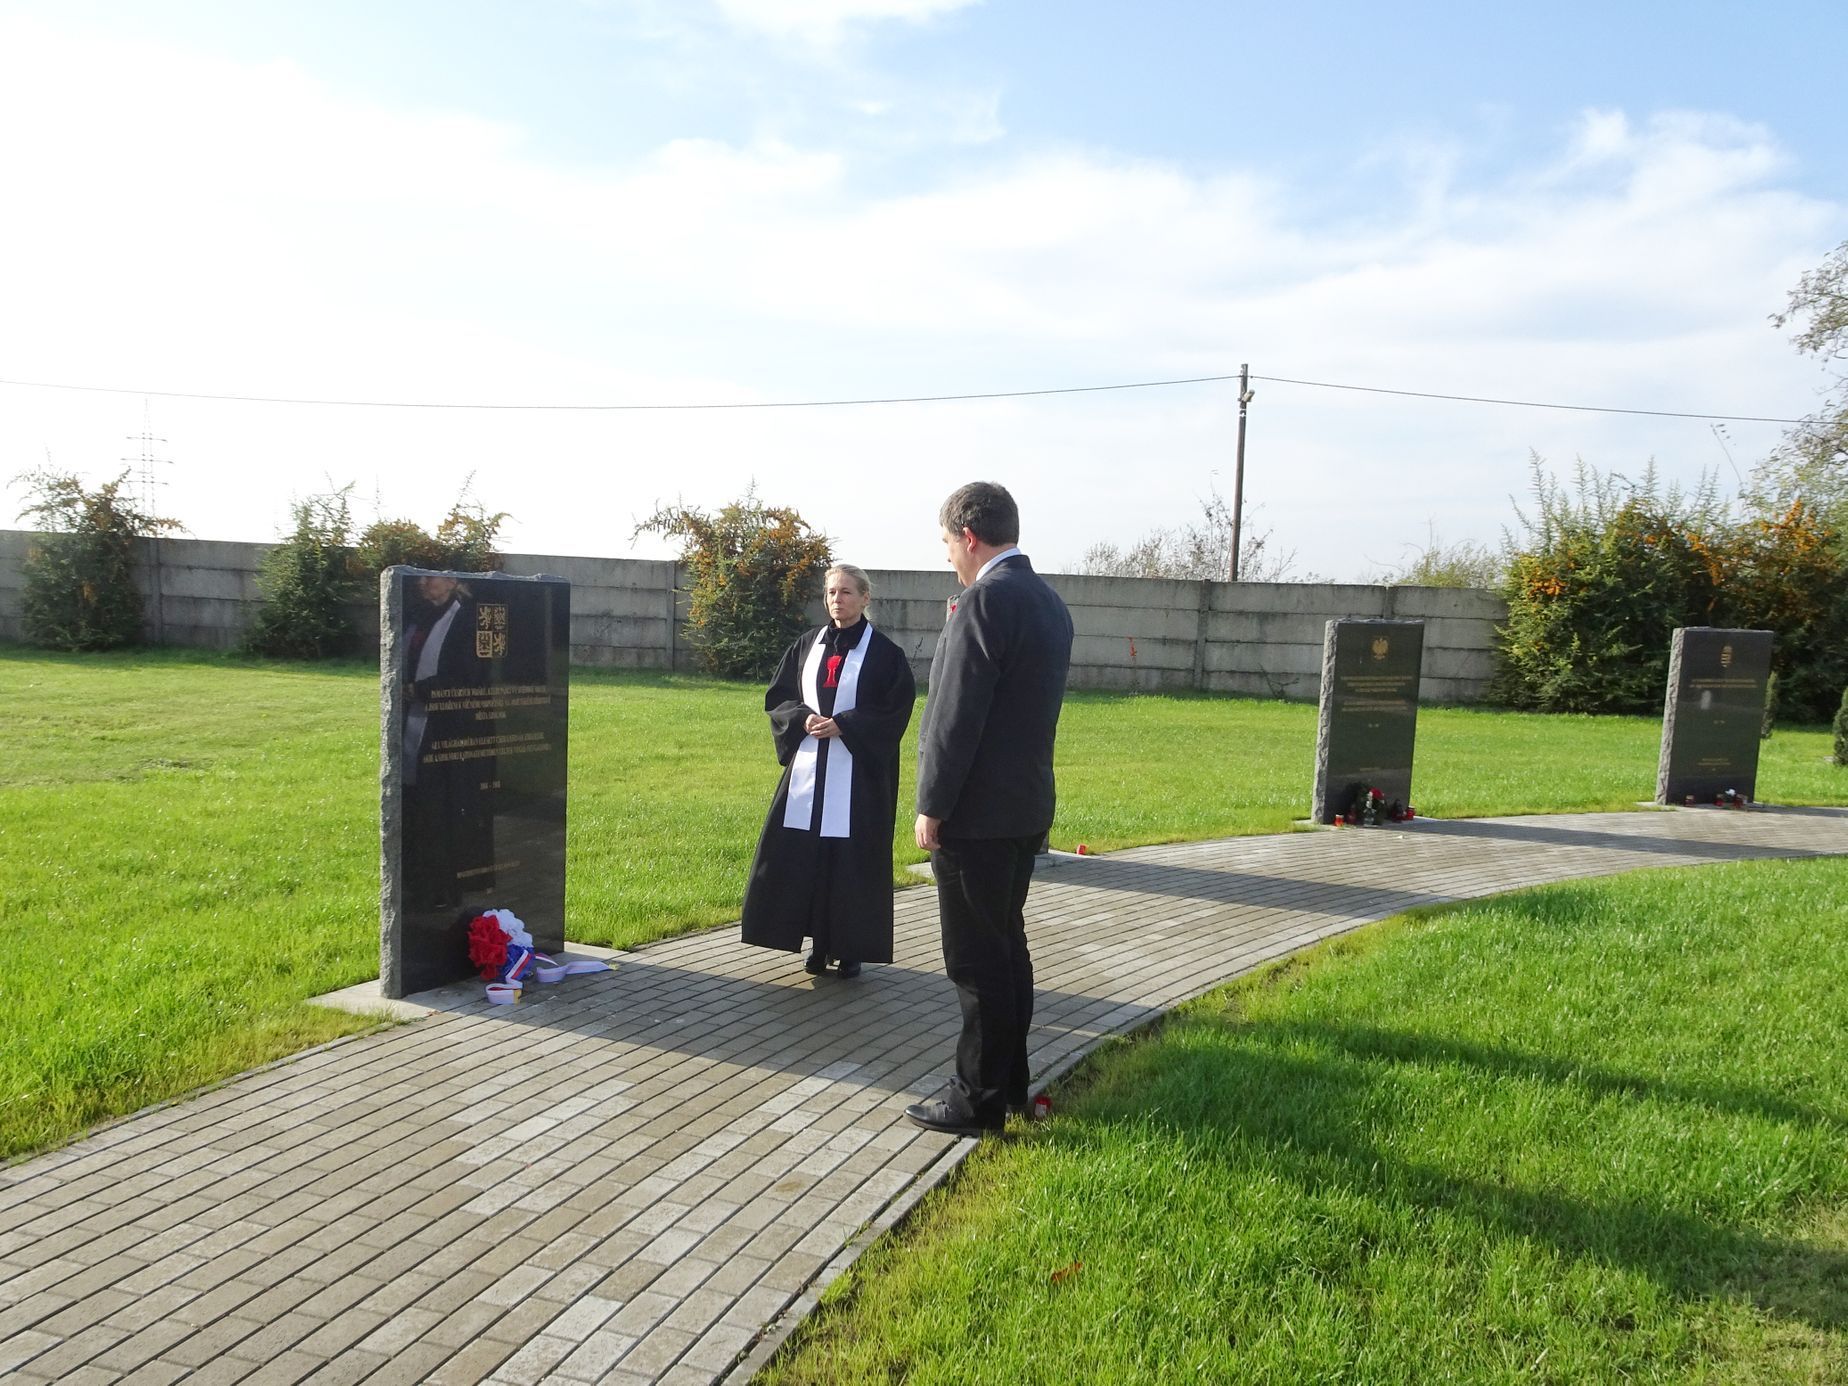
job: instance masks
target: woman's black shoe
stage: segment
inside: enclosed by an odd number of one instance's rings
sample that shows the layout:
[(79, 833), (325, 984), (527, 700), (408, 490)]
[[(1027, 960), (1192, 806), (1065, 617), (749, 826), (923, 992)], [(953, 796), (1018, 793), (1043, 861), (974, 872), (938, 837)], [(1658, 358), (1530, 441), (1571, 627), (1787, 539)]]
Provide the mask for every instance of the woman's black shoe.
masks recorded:
[(854, 960), (841, 960), (838, 965), (838, 977), (848, 979), (859, 976), (862, 970), (862, 963)]
[(824, 953), (818, 950), (810, 953), (805, 963), (805, 970), (808, 974), (819, 976), (826, 972), (827, 964), (827, 959)]

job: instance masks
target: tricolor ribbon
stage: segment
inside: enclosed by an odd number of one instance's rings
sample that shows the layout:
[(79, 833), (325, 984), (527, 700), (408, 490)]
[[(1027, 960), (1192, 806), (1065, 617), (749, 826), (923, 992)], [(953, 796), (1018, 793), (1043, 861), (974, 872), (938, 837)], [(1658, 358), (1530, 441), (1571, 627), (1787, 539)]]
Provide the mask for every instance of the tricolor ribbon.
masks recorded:
[(610, 971), (610, 964), (597, 959), (570, 959), (562, 962), (517, 944), (509, 944), (509, 963), (503, 972), (501, 980), (487, 984), (485, 993), (490, 1004), (510, 1004), (519, 1000), (526, 982), (553, 984), (571, 976)]
[(608, 963), (594, 959), (575, 959), (559, 963), (542, 954), (536, 955), (535, 978), (542, 983), (556, 983), (570, 976), (610, 970)]
[(503, 983), (521, 983), (534, 964), (534, 960), (537, 955), (531, 947), (509, 942), (507, 949), (507, 960), (499, 980)]
[(560, 962), (533, 949), (531, 935), (517, 916), (504, 909), (495, 909), (482, 912), (493, 919), (507, 938), (504, 961), (497, 979), (487, 984), (486, 995), (489, 1004), (505, 1005), (519, 1001), (525, 982), (556, 983), (568, 976), (611, 970), (608, 963), (594, 959), (573, 959)]

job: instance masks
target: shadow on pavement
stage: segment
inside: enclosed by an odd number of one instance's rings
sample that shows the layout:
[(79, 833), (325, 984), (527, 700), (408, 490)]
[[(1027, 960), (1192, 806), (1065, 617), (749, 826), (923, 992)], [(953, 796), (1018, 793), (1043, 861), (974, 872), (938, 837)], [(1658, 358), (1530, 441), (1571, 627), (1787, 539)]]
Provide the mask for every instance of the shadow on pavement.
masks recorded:
[(1690, 838), (1621, 833), (1596, 829), (1525, 822), (1421, 819), (1409, 829), (1420, 836), (1430, 835), (1472, 839), (1495, 839), (1564, 848), (1591, 848), (1719, 861), (1828, 855), (1823, 849), (1763, 845), (1743, 845)]

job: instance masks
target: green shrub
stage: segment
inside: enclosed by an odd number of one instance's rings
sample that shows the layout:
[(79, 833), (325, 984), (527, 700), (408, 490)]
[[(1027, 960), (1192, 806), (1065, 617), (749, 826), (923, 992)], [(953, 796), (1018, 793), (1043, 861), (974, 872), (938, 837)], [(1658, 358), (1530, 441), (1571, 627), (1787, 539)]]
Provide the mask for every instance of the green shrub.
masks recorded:
[(352, 652), (356, 639), (351, 607), (377, 591), (378, 577), (388, 567), (400, 564), (439, 570), (478, 572), (494, 570), (502, 560), (494, 545), (500, 525), (509, 517), (503, 512), (490, 513), (469, 498), (467, 486), (432, 535), (409, 519), (379, 519), (354, 539), (349, 485), (299, 501), (293, 505), (294, 530), (266, 555), (257, 579), (262, 603), (244, 641), (250, 652), (281, 658), (322, 658)]
[(1780, 697), (1785, 714), (1794, 720), (1820, 723), (1832, 716), (1839, 691), (1848, 680), (1848, 565), (1835, 528), (1800, 497), (1777, 513), (1751, 515), (1736, 527), (1724, 568), (1721, 620), (1725, 624), (1775, 632), (1774, 667), (1780, 678)]
[[(1717, 506), (1710, 477), (1690, 498), (1656, 492), (1652, 473), (1638, 487), (1579, 468), (1576, 502), (1533, 461), (1538, 510), (1533, 520), (1520, 514), (1524, 537), (1510, 540), (1509, 623), (1500, 633), (1502, 662), (1494, 693), (1516, 706), (1550, 710), (1643, 711), (1659, 688), (1666, 647), (1665, 626), (1708, 624), (1771, 630), (1776, 638), (1773, 659), (1783, 714), (1790, 719), (1828, 719), (1848, 676), (1848, 376), (1842, 376), (1828, 405), (1794, 428), (1740, 490), (1741, 519), (1733, 520)], [(1825, 361), (1848, 360), (1848, 249), (1845, 241), (1820, 266), (1801, 277), (1776, 325), (1801, 324), (1795, 345)], [(1627, 527), (1646, 540), (1640, 548), (1624, 541)]]
[(1547, 474), (1536, 457), (1533, 464), (1536, 505), (1532, 517), (1517, 510), (1527, 541), (1511, 541), (1506, 586), (1509, 620), (1498, 632), (1500, 661), (1492, 695), (1514, 708), (1564, 712), (1648, 712), (1661, 704), (1674, 628), (1713, 623), (1728, 533), (1710, 480), (1690, 495), (1658, 487), (1653, 466), (1634, 484), (1620, 475), (1602, 476), (1580, 463), (1572, 493)]
[(393, 565), (407, 565), (420, 568), (443, 569), (442, 551), (435, 538), (413, 521), (379, 519), (363, 531), (354, 544), (352, 562), (355, 578), (362, 579), (367, 575), (375, 576)]
[(807, 606), (819, 593), (830, 558), (829, 539), (812, 529), (792, 508), (763, 506), (753, 490), (713, 515), (683, 506), (663, 507), (637, 527), (635, 533), (653, 532), (682, 541), (681, 558), (691, 572), (687, 623), (688, 637), (707, 671), (726, 677), (763, 677), (772, 672), (785, 647), (808, 625)]
[(1840, 705), (1835, 715), (1833, 725), (1833, 757), (1837, 765), (1848, 766), (1848, 688), (1844, 688)]
[(434, 536), (410, 519), (377, 520), (360, 535), (352, 550), (355, 579), (375, 586), (378, 576), (389, 566), (402, 565), (445, 571), (486, 572), (499, 568), (503, 557), (494, 548), (499, 529), (509, 516), (504, 512), (490, 513), (469, 498), (467, 487), (439, 524)]
[(142, 637), (143, 599), (133, 577), (137, 541), (179, 528), (178, 522), (142, 512), (124, 493), (128, 472), (90, 491), (76, 475), (39, 471), (21, 477), (34, 499), (20, 514), (44, 530), (30, 546), (23, 566), (22, 625), (29, 642), (70, 651), (98, 650), (138, 643)]
[(1779, 676), (1774, 670), (1767, 678), (1765, 703), (1761, 719), (1761, 740), (1769, 740), (1774, 733), (1780, 701)]
[(495, 546), (500, 527), (509, 517), (506, 512), (488, 513), (485, 508), (469, 499), (466, 490), (438, 525), (434, 538), (444, 567), (452, 571), (489, 572), (498, 568), (504, 559)]
[(1507, 556), (1488, 546), (1468, 541), (1443, 543), (1432, 525), (1427, 544), (1417, 548), (1398, 566), (1391, 569), (1379, 579), (1381, 585), (1479, 589), (1497, 589), (1504, 585), (1507, 575)]
[(1816, 621), (1796, 629), (1769, 627), (1778, 630), (1778, 666), (1782, 672), (1780, 695), (1787, 720), (1815, 723), (1831, 717), (1834, 691), (1848, 683), (1848, 561), (1843, 562), (1826, 606)]
[(350, 495), (352, 484), (335, 491), (310, 496), (293, 504), (294, 530), (264, 556), (257, 580), (262, 602), (244, 641), (248, 651), (280, 658), (323, 658), (351, 652), (357, 638), (347, 606), (361, 594), (352, 570)]

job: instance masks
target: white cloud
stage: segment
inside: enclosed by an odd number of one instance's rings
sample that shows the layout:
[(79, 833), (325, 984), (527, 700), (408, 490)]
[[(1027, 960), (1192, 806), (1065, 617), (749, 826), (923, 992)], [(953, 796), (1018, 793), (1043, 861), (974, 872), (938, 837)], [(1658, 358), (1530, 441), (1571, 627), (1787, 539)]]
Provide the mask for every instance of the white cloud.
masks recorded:
[(980, 0), (715, 0), (724, 18), (741, 27), (782, 37), (794, 37), (826, 44), (836, 42), (848, 26), (888, 20), (923, 23), (980, 2)]
[[(1848, 212), (1780, 189), (1783, 156), (1768, 132), (1709, 115), (1588, 113), (1548, 162), (1487, 183), (1439, 140), (1365, 167), (1372, 184), (1392, 169), (1398, 194), (1339, 223), (1310, 217), (1304, 191), (1273, 179), (1073, 149), (998, 149), (895, 192), (866, 193), (851, 149), (782, 140), (679, 139), (620, 167), (546, 162), (522, 129), (463, 113), (402, 111), (351, 99), (291, 65), (246, 66), (163, 47), (60, 35), (0, 20), (0, 119), (37, 137), (0, 144), (0, 179), (18, 213), (0, 221), (0, 376), (197, 391), (404, 400), (668, 402), (914, 395), (1071, 385), (1237, 371), (1462, 394), (1716, 412), (1803, 413), (1811, 375), (1765, 321), (1798, 273), (1848, 229)], [(950, 484), (983, 473), (1016, 485), (1046, 562), (1071, 562), (1096, 540), (1190, 519), (1209, 484), (1230, 490), (1231, 390), (1205, 387), (936, 406), (719, 413), (507, 414), (286, 409), (155, 400), (155, 423), (175, 458), (170, 507), (202, 535), (263, 538), (283, 517), (287, 496), (334, 478), (430, 522), (471, 470), (484, 501), (515, 513), (514, 546), (539, 551), (625, 552), (633, 519), (665, 497), (719, 504), (755, 477), (872, 564), (934, 564), (930, 515)], [(1249, 492), (1285, 546), (1323, 573), (1392, 560), (1434, 520), (1446, 539), (1492, 539), (1524, 484), (1527, 449), (1632, 469), (1653, 453), (1674, 473), (1721, 461), (1706, 425), (1421, 402), (1261, 382), (1252, 418)], [(22, 471), (51, 446), (56, 464), (107, 473), (141, 422), (141, 400), (4, 390), (0, 445)], [(1777, 430), (1738, 428), (1733, 452), (1748, 463)], [(871, 6), (812, 6), (843, 21)]]

